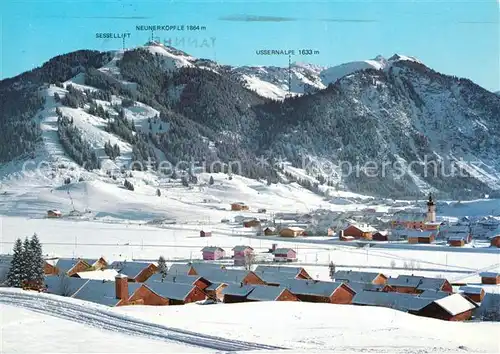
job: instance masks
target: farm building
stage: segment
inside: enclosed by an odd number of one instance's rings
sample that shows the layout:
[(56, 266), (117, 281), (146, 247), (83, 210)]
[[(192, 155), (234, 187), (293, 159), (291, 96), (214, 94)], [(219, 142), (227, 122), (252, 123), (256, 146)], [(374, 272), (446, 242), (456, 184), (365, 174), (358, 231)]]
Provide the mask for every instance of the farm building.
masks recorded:
[(254, 250), (253, 248), (249, 246), (239, 245), (240, 246), (236, 246), (231, 250), (233, 251), (234, 265), (237, 266), (242, 266), (246, 264), (252, 258), (254, 254)]
[(500, 284), (500, 272), (483, 272), (479, 274), (481, 278), (481, 283), (484, 284)]
[(468, 320), (472, 317), (472, 313), (478, 306), (459, 294), (453, 294), (446, 297), (432, 301), (431, 303), (416, 311), (413, 313), (416, 315), (449, 321), (463, 321)]
[(86, 261), (78, 258), (76, 259), (63, 258), (59, 258), (56, 263), (55, 267), (57, 270), (57, 274), (65, 274), (71, 276), (75, 274), (80, 272), (87, 271), (93, 266)]
[(247, 297), (247, 301), (300, 301), (294, 294), (290, 292), (290, 290), (284, 287), (270, 286), (261, 285), (257, 286), (253, 286), (253, 289)]
[(295, 237), (302, 236), (305, 230), (301, 228), (291, 226), (293, 227), (286, 227), (282, 229), (279, 231), (279, 235), (282, 237)]
[(292, 279), (281, 285), (287, 288), (302, 301), (307, 302), (327, 303), (338, 304), (350, 304), (355, 294), (354, 290), (350, 288), (347, 284), (340, 282), (330, 282), (324, 281), (304, 280)]
[(474, 286), (463, 286), (459, 288), (460, 293), (461, 292), (472, 300), (478, 303), (482, 302), (483, 298), (484, 298), (485, 292), (483, 288), (482, 287)]
[(201, 250), (202, 254), (203, 260), (216, 260), (221, 259), (225, 257), (225, 251), (221, 247), (215, 246), (206, 246)]
[(297, 256), (296, 251), (291, 248), (276, 248), (273, 253), (274, 257), (273, 261), (276, 262), (292, 262), (297, 260)]
[(212, 236), (212, 232), (208, 230), (200, 230), (200, 237), (210, 237)]
[(253, 218), (249, 219), (245, 219), (243, 222), (243, 226), (246, 228), (256, 228), (261, 226), (261, 222), (257, 219), (256, 218)]
[(247, 301), (247, 296), (253, 291), (254, 287), (250, 285), (245, 285), (229, 284), (226, 288), (222, 290), (223, 298), (223, 303), (238, 303)]
[(436, 234), (435, 231), (413, 230), (409, 230), (406, 232), (407, 240), (408, 238), (408, 243), (413, 244), (429, 244), (434, 242)]
[(274, 227), (266, 227), (263, 232), (264, 232), (264, 235), (267, 236), (275, 235), (276, 233), (276, 228)]
[(48, 210), (47, 213), (47, 217), (50, 218), (61, 218), (62, 216), (62, 215), (61, 211), (57, 210)]
[(374, 233), (378, 231), (374, 228), (368, 225), (361, 225), (351, 224), (343, 230), (343, 236), (346, 237), (353, 237), (354, 239), (358, 239), (371, 240)]
[(490, 244), (492, 247), (496, 247), (500, 248), (500, 235), (496, 236), (493, 236), (490, 240)]
[(189, 284), (185, 284), (168, 282), (150, 282), (145, 284), (144, 284), (130, 296), (127, 302), (130, 304), (153, 305), (183, 305), (189, 303), (205, 300), (206, 296), (202, 290), (195, 286)]
[(388, 231), (378, 231), (374, 233), (373, 232), (372, 239), (374, 241), (388, 241)]
[(234, 211), (242, 211), (249, 210), (249, 206), (242, 202), (231, 203), (231, 210)]
[(313, 279), (307, 272), (304, 268), (300, 267), (280, 266), (268, 266), (260, 265), (256, 267), (254, 272), (260, 276), (267, 274), (286, 274), (289, 279)]
[(349, 283), (353, 282), (368, 283), (382, 285), (386, 284), (388, 279), (384, 274), (375, 272), (369, 272), (355, 271), (349, 270), (347, 271), (337, 271), (334, 275), (335, 281), (337, 281)]
[(117, 269), (119, 273), (126, 275), (128, 277), (128, 281), (133, 282), (137, 282), (141, 283), (146, 281), (150, 277), (157, 272), (158, 268), (155, 264), (147, 262), (138, 262), (130, 261), (132, 262), (122, 261), (115, 261), (109, 266), (113, 269)]

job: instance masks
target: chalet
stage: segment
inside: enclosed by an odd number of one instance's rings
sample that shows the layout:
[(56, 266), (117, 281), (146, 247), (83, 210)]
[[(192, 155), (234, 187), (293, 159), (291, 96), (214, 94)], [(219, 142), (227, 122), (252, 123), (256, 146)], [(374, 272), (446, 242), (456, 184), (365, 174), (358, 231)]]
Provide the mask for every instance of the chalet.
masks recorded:
[(463, 286), (459, 288), (460, 293), (461, 292), (472, 300), (477, 303), (481, 303), (484, 297), (485, 293), (484, 289), (482, 287), (472, 286)]
[(300, 267), (282, 266), (266, 266), (260, 265), (256, 267), (255, 272), (257, 274), (260, 276), (264, 276), (267, 274), (285, 274), (291, 279), (313, 279), (307, 272), (304, 268)]
[(93, 266), (83, 259), (76, 258), (78, 259), (59, 258), (56, 263), (55, 267), (57, 271), (57, 274), (65, 274), (71, 276), (79, 272), (89, 271)]
[(294, 294), (290, 292), (290, 290), (284, 287), (266, 286), (253, 286), (253, 289), (247, 297), (247, 301), (300, 301)]
[(297, 260), (297, 256), (296, 251), (291, 248), (276, 248), (273, 253), (274, 255), (274, 262), (292, 262)]
[(129, 282), (137, 282), (141, 283), (146, 281), (150, 277), (157, 272), (158, 268), (156, 264), (145, 262), (136, 262), (132, 261), (130, 262), (126, 261), (120, 262), (121, 261), (116, 261), (111, 264), (110, 268), (118, 270), (118, 272), (127, 276)]
[(495, 247), (500, 248), (500, 235), (496, 235), (498, 236), (494, 236), (490, 239), (490, 243), (491, 247)]
[(297, 296), (299, 300), (306, 302), (331, 303), (334, 304), (350, 304), (355, 293), (347, 284), (340, 282), (314, 281), (315, 280), (304, 280), (290, 279), (284, 286), (290, 290), (290, 292)]
[(414, 230), (409, 230), (406, 232), (407, 240), (408, 238), (408, 243), (413, 244), (429, 244), (434, 242), (435, 240), (435, 231)]
[(194, 275), (201, 275), (203, 271), (204, 272), (209, 271), (219, 271), (226, 268), (225, 267), (224, 265), (219, 263), (203, 262), (190, 262), (189, 261), (188, 266), (190, 266), (194, 272)]
[(461, 295), (459, 294), (452, 294), (452, 295), (439, 299), (433, 301), (422, 308), (413, 312), (413, 314), (421, 316), (450, 321), (463, 321), (468, 320), (472, 317), (472, 313), (478, 306)]
[(47, 213), (47, 217), (50, 218), (61, 218), (62, 216), (62, 215), (61, 211), (57, 210), (48, 210)]
[(204, 290), (212, 284), (211, 282), (204, 278), (200, 276), (196, 275), (178, 275), (166, 274), (164, 277), (161, 273), (156, 273), (147, 280), (146, 284), (153, 282), (162, 282), (177, 283), (191, 285), (198, 287), (200, 290)]
[(113, 269), (101, 269), (99, 270), (91, 271), (79, 272), (72, 275), (71, 277), (79, 278), (84, 279), (103, 280), (108, 281), (113, 281), (118, 274), (117, 270)]
[(345, 282), (351, 289), (355, 291), (356, 294), (363, 291), (376, 291), (389, 292), (393, 292), (394, 290), (389, 285), (385, 284), (377, 284), (360, 282), (356, 282), (352, 281), (353, 282)]
[(240, 245), (241, 246), (236, 246), (232, 249), (233, 253), (234, 263), (235, 266), (241, 266), (245, 265), (250, 258), (253, 257), (253, 253), (254, 249), (252, 248), (253, 247)]
[(168, 270), (168, 274), (171, 275), (197, 275), (197, 274), (194, 268), (191, 264), (187, 264), (173, 263)]
[(89, 264), (90, 264), (93, 269), (93, 270), (97, 270), (104, 269), (108, 267), (108, 262), (102, 257), (98, 258), (100, 259), (82, 259)]
[(212, 236), (212, 232), (208, 230), (200, 230), (200, 237), (210, 237)]
[(207, 269), (197, 269), (197, 273), (204, 278), (212, 283), (237, 284), (241, 284), (245, 285), (249, 284), (258, 285), (264, 285), (265, 283), (258, 275), (251, 271), (246, 270), (234, 269)]
[(221, 247), (215, 246), (206, 246), (201, 250), (202, 254), (203, 260), (216, 260), (221, 259), (225, 257), (225, 251)]
[(405, 312), (409, 312), (418, 311), (433, 301), (432, 299), (421, 298), (414, 295), (401, 293), (389, 292), (361, 291), (355, 295), (352, 301), (352, 305), (367, 306), (372, 306), (385, 307), (394, 309)]
[(435, 300), (440, 299), (449, 296), (450, 294), (451, 293), (447, 292), (436, 290), (425, 290), (421, 293), (417, 295), (421, 298)]
[(125, 304), (126, 298), (129, 290), (135, 291), (141, 285), (137, 283), (128, 284), (126, 276), (118, 275), (115, 281), (87, 280), (85, 284), (74, 293), (71, 297), (78, 299), (96, 303), (108, 306), (116, 306)]
[(453, 291), (451, 284), (445, 279), (441, 278), (429, 278), (418, 276), (399, 275), (398, 277), (394, 278), (388, 278), (387, 283), (395, 292), (413, 294), (418, 294), (423, 292), (426, 290), (442, 291), (450, 293)]
[(378, 231), (374, 233), (373, 232), (372, 239), (374, 241), (388, 241), (388, 231)]
[(349, 270), (347, 271), (337, 271), (334, 275), (335, 281), (343, 282), (348, 283), (354, 282), (367, 283), (382, 285), (386, 284), (388, 279), (384, 274), (375, 272), (369, 272), (355, 271)]
[(290, 227), (286, 227), (284, 228), (279, 231), (279, 235), (282, 237), (295, 237), (302, 236), (305, 230), (299, 227), (296, 227), (292, 226)]
[(269, 236), (277, 234), (276, 233), (276, 228), (274, 227), (266, 227), (263, 231), (265, 236)]
[(368, 225), (361, 225), (351, 224), (343, 230), (343, 236), (346, 237), (353, 237), (354, 239), (358, 239), (371, 240), (372, 238), (373, 233), (377, 232), (377, 230), (372, 227)]
[(417, 292), (421, 293), (422, 292), (427, 290), (444, 292), (447, 293), (451, 293), (453, 292), (453, 288), (452, 286), (447, 279), (443, 278), (437, 278), (421, 277), (421, 279), (420, 283), (417, 288)]
[(222, 302), (224, 297), (223, 292), (223, 291), (228, 285), (224, 283), (212, 283), (211, 285), (204, 290), (207, 295), (208, 298), (213, 300), (215, 301)]
[(454, 247), (462, 247), (469, 242), (468, 241), (467, 235), (463, 234), (453, 234), (448, 236), (448, 242), (449, 246)]
[(45, 276), (44, 281), (44, 286), (43, 291), (47, 293), (62, 296), (71, 296), (77, 291), (86, 283), (88, 282), (88, 279), (84, 279), (73, 277), (69, 277), (64, 274), (59, 275), (51, 275)]
[(256, 228), (261, 226), (261, 222), (257, 219), (255, 218), (251, 218), (253, 219), (247, 219), (243, 221), (243, 226), (246, 228)]
[(250, 285), (236, 284), (230, 284), (222, 290), (223, 298), (223, 303), (238, 303), (247, 301), (247, 296), (253, 291), (254, 287)]
[(249, 206), (242, 202), (236, 202), (231, 204), (231, 210), (234, 211), (240, 211), (249, 210)]
[(45, 258), (43, 267), (44, 269), (44, 275), (57, 275), (58, 273), (58, 271), (56, 267), (57, 260), (53, 259), (46, 259)]
[(144, 284), (131, 295), (128, 300), (129, 304), (152, 305), (182, 305), (204, 300), (206, 299), (206, 295), (202, 290), (195, 286), (189, 284), (185, 284), (168, 282), (149, 282)]
[(500, 272), (483, 272), (479, 274), (481, 278), (481, 283), (484, 284), (500, 284)]

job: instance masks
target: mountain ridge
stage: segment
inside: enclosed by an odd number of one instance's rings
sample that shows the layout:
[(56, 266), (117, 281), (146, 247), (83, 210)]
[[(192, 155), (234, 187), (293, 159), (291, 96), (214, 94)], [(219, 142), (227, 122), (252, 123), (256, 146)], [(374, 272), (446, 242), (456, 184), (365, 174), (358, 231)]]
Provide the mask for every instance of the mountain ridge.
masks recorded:
[[(286, 98), (286, 90), (279, 86), (288, 78), (288, 68), (264, 67), (234, 67), (195, 57), (171, 47), (150, 43), (142, 48), (104, 53), (83, 50), (54, 58), (39, 69), (0, 82), (0, 92), (3, 102), (9, 101), (20, 112), (1, 111), (0, 122), (13, 131), (21, 123), (27, 127), (0, 147), (0, 161), (9, 161), (20, 155), (32, 154), (45, 135), (39, 131), (40, 119), (35, 119), (35, 112), (40, 109), (40, 101), (21, 108), (24, 99), (18, 87), (28, 86), (33, 97), (39, 97), (40, 88), (45, 92), (52, 84), (62, 89), (47, 91), (48, 97), (60, 96), (46, 114), (59, 131), (56, 107), (80, 128), (70, 131), (81, 135), (86, 148), (73, 145), (73, 155), (93, 150), (103, 162), (112, 160), (103, 147), (105, 139), (111, 139), (123, 150), (118, 165), (131, 161), (152, 161), (153, 171), (162, 160), (173, 162), (195, 160), (206, 165), (222, 162), (214, 172), (228, 172), (228, 163), (240, 161), (240, 174), (252, 178), (265, 178), (269, 183), (297, 181), (307, 188), (319, 193), (322, 185), (337, 189), (342, 188), (366, 194), (396, 197), (419, 195), (430, 191), (463, 198), (493, 194), (500, 189), (500, 129), (497, 118), (500, 113), (500, 98), (468, 80), (441, 74), (427, 67), (416, 58), (396, 55), (388, 59), (378, 56), (373, 60), (356, 62), (330, 68), (298, 63), (293, 64), (296, 92), (295, 96)], [(429, 175), (424, 156), (443, 169), (456, 168), (461, 172), (459, 176)], [(371, 161), (391, 163), (383, 175), (369, 176), (363, 166)], [(296, 179), (284, 166), (288, 163), (309, 173), (317, 182)], [(265, 88), (273, 92), (271, 97), (248, 87), (250, 76), (268, 84)], [(346, 174), (343, 169), (347, 163), (355, 166), (356, 162), (363, 167), (356, 173)], [(396, 163), (401, 164), (406, 173), (399, 177)], [(321, 74), (330, 69), (328, 79), (321, 79)], [(15, 144), (18, 151), (10, 151)]]

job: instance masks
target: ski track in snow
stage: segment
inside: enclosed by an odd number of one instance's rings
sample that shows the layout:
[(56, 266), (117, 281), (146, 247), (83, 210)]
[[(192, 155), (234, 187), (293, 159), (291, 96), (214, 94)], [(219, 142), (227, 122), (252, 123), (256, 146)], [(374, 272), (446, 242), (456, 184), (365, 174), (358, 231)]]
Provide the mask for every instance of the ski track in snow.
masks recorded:
[(41, 294), (35, 294), (13, 292), (0, 289), (0, 303), (28, 309), (32, 311), (57, 317), (97, 328), (129, 335), (140, 336), (156, 340), (177, 342), (199, 347), (229, 352), (259, 350), (270, 350), (287, 349), (281, 347), (227, 339), (179, 329), (172, 328), (143, 321), (122, 315), (117, 314), (92, 306), (87, 307), (67, 301), (57, 299)]

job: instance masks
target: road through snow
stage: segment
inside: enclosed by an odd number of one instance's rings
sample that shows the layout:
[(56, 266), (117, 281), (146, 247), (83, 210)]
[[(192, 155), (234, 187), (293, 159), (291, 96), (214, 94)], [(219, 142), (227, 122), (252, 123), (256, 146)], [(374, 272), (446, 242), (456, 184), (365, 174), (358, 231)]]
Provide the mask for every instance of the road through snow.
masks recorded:
[(14, 291), (10, 289), (0, 289), (0, 303), (24, 308), (33, 311), (73, 321), (101, 329), (158, 340), (176, 342), (204, 348), (219, 350), (228, 352), (245, 351), (287, 349), (280, 347), (227, 339), (220, 337), (206, 335), (194, 332), (177, 329), (151, 323), (114, 313), (105, 307), (93, 304), (84, 305), (73, 299), (68, 299), (51, 295), (29, 292)]

